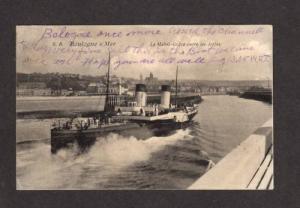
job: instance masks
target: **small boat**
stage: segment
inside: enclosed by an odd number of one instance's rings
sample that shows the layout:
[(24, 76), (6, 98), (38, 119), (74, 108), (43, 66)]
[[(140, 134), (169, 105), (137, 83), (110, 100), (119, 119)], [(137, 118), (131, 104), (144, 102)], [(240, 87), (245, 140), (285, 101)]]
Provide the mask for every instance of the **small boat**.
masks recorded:
[(55, 124), (51, 130), (51, 152), (55, 153), (61, 148), (76, 144), (80, 147), (80, 151), (86, 151), (92, 145), (93, 145), (97, 138), (113, 133), (119, 134), (125, 136), (133, 136), (139, 139), (146, 139), (153, 136), (164, 136), (172, 134), (175, 130), (187, 127), (189, 123), (198, 112), (196, 103), (191, 106), (181, 105), (182, 106), (177, 105), (177, 86), (178, 66), (176, 72), (176, 84), (175, 105), (170, 104), (171, 88), (169, 85), (161, 85), (161, 104), (147, 104), (147, 92), (146, 85), (142, 84), (136, 84), (135, 101), (117, 106), (110, 105), (109, 100), (110, 59), (110, 53), (107, 76), (106, 93), (104, 111), (89, 118), (73, 118), (63, 123)]

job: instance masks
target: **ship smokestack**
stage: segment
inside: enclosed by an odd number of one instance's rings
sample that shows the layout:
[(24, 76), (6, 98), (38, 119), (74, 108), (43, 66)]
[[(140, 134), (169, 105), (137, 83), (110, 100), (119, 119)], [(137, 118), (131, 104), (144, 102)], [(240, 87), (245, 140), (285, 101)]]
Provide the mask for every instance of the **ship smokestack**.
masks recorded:
[(169, 108), (170, 106), (171, 89), (170, 85), (162, 85), (161, 88), (161, 107), (164, 108)]
[(137, 106), (141, 107), (146, 106), (147, 98), (146, 89), (146, 85), (142, 84), (136, 84), (136, 92), (135, 96), (137, 104)]

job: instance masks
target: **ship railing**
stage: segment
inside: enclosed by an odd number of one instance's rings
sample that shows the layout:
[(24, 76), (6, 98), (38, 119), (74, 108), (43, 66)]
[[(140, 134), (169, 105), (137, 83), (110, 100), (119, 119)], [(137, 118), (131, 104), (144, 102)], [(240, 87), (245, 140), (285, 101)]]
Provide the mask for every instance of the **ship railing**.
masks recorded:
[(100, 126), (101, 122), (97, 119), (97, 121), (93, 121), (95, 120), (89, 118), (89, 121), (87, 122), (83, 120), (75, 122), (69, 121), (62, 122), (61, 120), (55, 121), (52, 124), (52, 129), (59, 130), (77, 130), (84, 129), (94, 126), (92, 127)]

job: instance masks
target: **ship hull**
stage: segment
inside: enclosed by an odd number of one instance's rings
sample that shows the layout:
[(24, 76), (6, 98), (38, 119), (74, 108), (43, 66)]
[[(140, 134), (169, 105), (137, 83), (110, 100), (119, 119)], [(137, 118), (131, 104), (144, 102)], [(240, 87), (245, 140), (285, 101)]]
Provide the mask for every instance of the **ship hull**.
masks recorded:
[(179, 123), (174, 121), (173, 119), (162, 121), (152, 121), (146, 122), (144, 121), (136, 122), (120, 123), (116, 125), (107, 126), (103, 126), (100, 128), (92, 128), (85, 130), (59, 130), (51, 129), (51, 152), (56, 153), (59, 149), (75, 145), (76, 143), (79, 148), (80, 152), (88, 151), (89, 147), (93, 145), (97, 139), (103, 138), (109, 134), (113, 133), (118, 134), (124, 137), (134, 137), (139, 140), (144, 140), (153, 136), (160, 137), (166, 136), (170, 135), (176, 131), (176, 130), (186, 128), (188, 124), (196, 114), (188, 115), (189, 119), (188, 121)]

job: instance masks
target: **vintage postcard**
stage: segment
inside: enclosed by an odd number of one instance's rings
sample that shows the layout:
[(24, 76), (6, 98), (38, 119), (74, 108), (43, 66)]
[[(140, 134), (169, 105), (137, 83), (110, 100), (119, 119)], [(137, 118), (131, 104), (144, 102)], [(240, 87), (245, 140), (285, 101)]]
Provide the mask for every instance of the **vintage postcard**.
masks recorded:
[(273, 34), (271, 25), (83, 25), (18, 25), (16, 29), (16, 176), (17, 190), (174, 190), (270, 190), (274, 189), (273, 158), (273, 114), (272, 99), (273, 77)]

